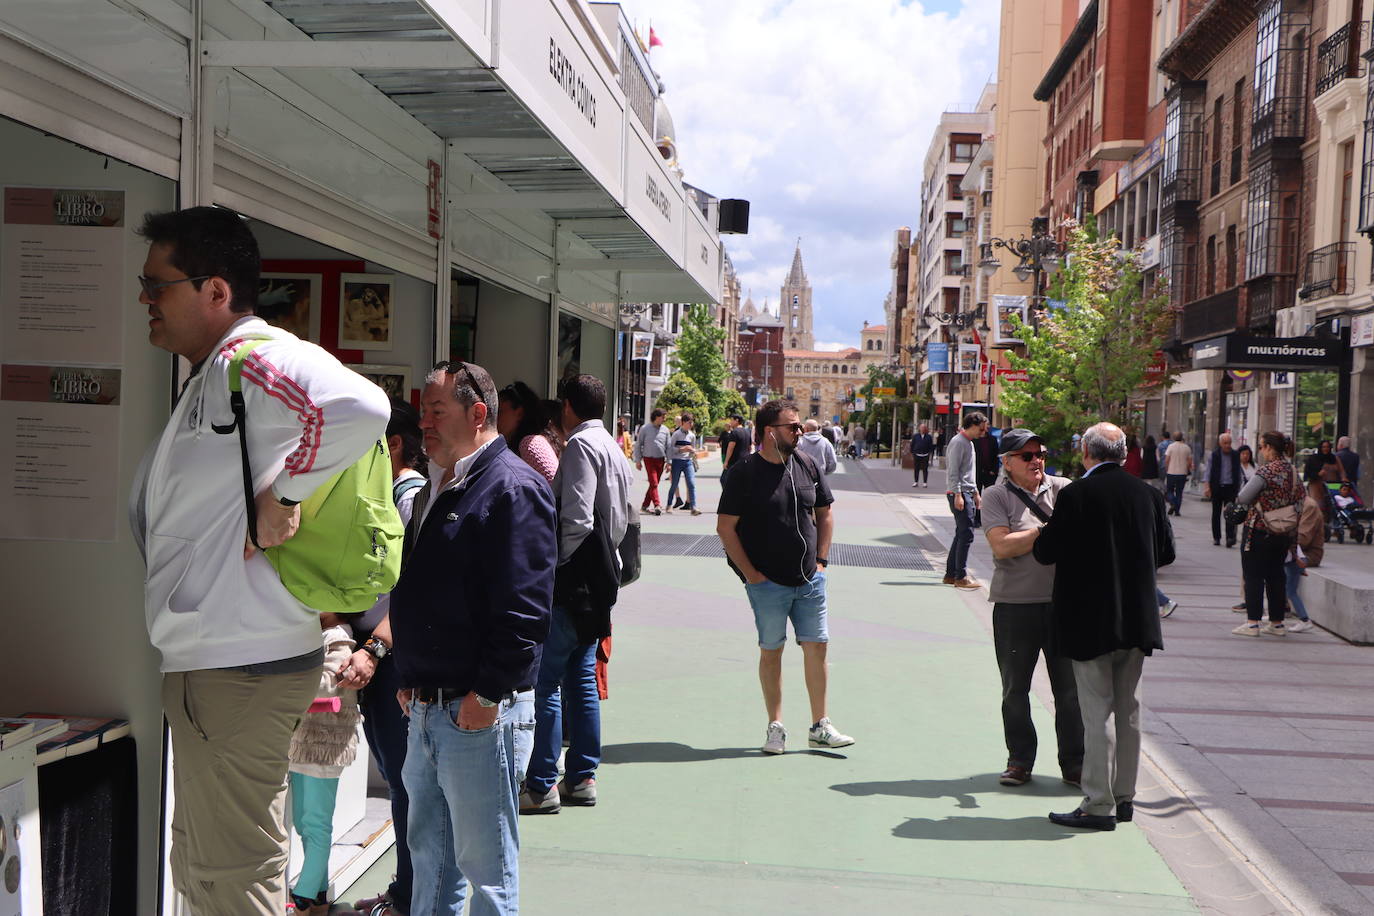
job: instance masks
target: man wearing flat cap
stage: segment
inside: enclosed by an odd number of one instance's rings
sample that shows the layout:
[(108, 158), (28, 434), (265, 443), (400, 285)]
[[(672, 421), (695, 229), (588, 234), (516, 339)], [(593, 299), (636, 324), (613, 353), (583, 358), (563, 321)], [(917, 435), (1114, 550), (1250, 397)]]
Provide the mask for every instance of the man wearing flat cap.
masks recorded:
[(1052, 517), (1057, 496), (1070, 480), (1046, 474), (1043, 441), (1029, 429), (1017, 428), (1003, 432), (1000, 451), (1005, 474), (1002, 483), (985, 488), (982, 497), (983, 528), (996, 563), (989, 592), (993, 607), (994, 646), (1002, 684), (1002, 719), (1008, 759), (998, 781), (1005, 786), (1021, 786), (1030, 781), (1037, 753), (1037, 736), (1031, 715), (1030, 686), (1038, 659), (1043, 652), (1054, 698), (1059, 767), (1063, 781), (1075, 786), (1080, 782), (1084, 750), (1083, 728), (1072, 661), (1050, 650), (1055, 567), (1038, 564), (1031, 553), (1042, 527)]

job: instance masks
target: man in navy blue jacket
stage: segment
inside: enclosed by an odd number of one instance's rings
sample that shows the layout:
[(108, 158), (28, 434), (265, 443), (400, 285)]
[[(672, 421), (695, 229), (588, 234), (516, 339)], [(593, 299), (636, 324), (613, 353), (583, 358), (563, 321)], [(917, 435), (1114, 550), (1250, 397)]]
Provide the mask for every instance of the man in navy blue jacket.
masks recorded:
[(415, 869), (411, 916), (461, 911), (469, 882), (474, 887), (474, 912), (515, 913), (518, 909), (517, 765), (514, 728), (533, 726), (532, 709), (515, 704), (515, 695), (533, 688), (549, 629), (555, 564), (558, 554), (556, 507), (549, 484), (508, 448), (496, 430), (497, 390), (486, 370), (467, 362), (444, 362), (427, 377), (420, 405), (431, 479), (408, 529), (406, 567), (391, 597), (391, 619), (402, 706), (411, 718), (403, 779), (411, 801), (407, 840)]

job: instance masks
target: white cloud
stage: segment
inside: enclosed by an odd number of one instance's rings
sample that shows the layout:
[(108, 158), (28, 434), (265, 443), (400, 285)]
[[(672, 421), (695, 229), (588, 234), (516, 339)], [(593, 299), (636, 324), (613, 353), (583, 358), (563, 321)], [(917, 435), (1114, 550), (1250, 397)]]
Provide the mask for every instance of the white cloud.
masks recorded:
[(934, 4), (891, 0), (771, 0), (622, 0), (626, 14), (647, 38), (649, 22), (663, 43), (650, 57), (667, 88), (665, 97), (677, 129), (677, 147), (688, 181), (720, 196), (751, 200), (751, 233), (726, 240), (746, 290), (752, 286), (755, 302), (776, 301), (798, 237), (814, 295), (816, 337), (856, 345), (863, 321), (883, 322), (882, 303), (891, 285), (889, 262), (894, 229), (917, 221), (923, 158), (940, 114), (946, 107), (976, 101), (984, 83), (995, 73), (1000, 0), (936, 0), (953, 12), (926, 12)]

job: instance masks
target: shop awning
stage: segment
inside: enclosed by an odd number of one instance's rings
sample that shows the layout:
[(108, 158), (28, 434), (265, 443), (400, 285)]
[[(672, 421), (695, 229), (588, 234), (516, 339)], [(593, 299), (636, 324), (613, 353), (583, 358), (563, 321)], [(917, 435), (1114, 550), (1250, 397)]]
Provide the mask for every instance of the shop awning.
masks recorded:
[(309, 37), (310, 41), (206, 42), (208, 64), (241, 68), (348, 67), (448, 144), (448, 196), (456, 217), (455, 247), (464, 247), (464, 234), (491, 227), (548, 248), (557, 289), (577, 301), (604, 301), (605, 291), (629, 301), (712, 302), (721, 298), (721, 249), (710, 204), (699, 203), (664, 162), (643, 122), (643, 99), (630, 103), (621, 85), (620, 66), (633, 55), (619, 53), (619, 37), (605, 35), (584, 0), (350, 0), (264, 0), (270, 7)]

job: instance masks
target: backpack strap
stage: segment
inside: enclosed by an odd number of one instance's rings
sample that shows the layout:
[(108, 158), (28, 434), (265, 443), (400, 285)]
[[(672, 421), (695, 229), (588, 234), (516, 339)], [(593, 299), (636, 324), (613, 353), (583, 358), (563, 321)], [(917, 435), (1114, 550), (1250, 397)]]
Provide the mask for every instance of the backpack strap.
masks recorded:
[(1048, 524), (1050, 520), (1050, 516), (1022, 489), (1012, 484), (1010, 480), (1005, 480), (1004, 484), (1006, 488), (1020, 499), (1027, 507), (1032, 514), (1044, 524)]
[(251, 352), (270, 338), (258, 338), (245, 341), (236, 350), (230, 360), (228, 371), (228, 382), (231, 410), (234, 415), (234, 422), (227, 426), (212, 424), (213, 431), (218, 434), (232, 434), (237, 428), (240, 447), (243, 484), (248, 523), (248, 535), (255, 548), (262, 549), (256, 534), (257, 515), (251, 468), (246, 440), (246, 409), (242, 391), (242, 373), (243, 363)]

